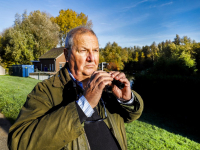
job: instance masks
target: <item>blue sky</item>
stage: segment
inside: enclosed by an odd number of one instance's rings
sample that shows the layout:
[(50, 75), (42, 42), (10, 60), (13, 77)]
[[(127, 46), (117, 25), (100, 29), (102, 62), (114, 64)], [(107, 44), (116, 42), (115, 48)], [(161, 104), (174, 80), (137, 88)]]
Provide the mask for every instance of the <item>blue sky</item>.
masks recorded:
[(106, 43), (111, 42), (117, 42), (120, 46), (124, 47), (139, 46), (151, 45), (154, 40), (157, 44), (160, 42), (167, 40), (173, 41), (177, 33), (181, 37), (186, 35), (197, 42), (200, 42), (200, 0), (98, 0), (100, 1), (92, 0), (16, 0), (0, 0), (0, 32), (7, 28), (12, 26), (14, 22), (15, 13), (22, 14), (26, 9), (28, 13), (35, 10), (45, 11), (55, 17), (59, 15), (59, 11), (62, 9), (71, 9), (79, 13), (82, 12), (86, 14), (93, 23), (93, 29), (97, 35), (100, 43), (100, 47), (105, 47)]

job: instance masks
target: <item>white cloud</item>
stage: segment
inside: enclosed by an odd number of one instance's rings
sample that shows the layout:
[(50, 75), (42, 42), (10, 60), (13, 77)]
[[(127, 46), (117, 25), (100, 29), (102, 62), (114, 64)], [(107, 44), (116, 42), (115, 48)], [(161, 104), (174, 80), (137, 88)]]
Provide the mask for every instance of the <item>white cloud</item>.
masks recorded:
[(137, 3), (130, 6), (125, 7), (122, 9), (128, 9), (133, 8), (137, 6), (142, 3), (147, 2), (149, 0), (145, 0), (141, 1)]
[(164, 3), (160, 5), (151, 5), (149, 8), (161, 7), (173, 4), (173, 2), (167, 2), (169, 3)]
[(162, 7), (168, 5), (170, 5), (174, 3), (172, 2), (168, 2), (170, 3), (165, 3), (159, 6)]
[(178, 23), (178, 21), (172, 21), (170, 22), (164, 22), (160, 25), (163, 27), (169, 28), (173, 28), (177, 27)]

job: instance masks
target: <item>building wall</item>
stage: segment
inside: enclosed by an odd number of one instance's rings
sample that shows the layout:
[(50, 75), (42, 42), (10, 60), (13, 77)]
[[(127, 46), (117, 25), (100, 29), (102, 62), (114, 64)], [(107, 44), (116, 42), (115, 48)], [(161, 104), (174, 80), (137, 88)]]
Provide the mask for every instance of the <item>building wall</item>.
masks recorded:
[(40, 62), (33, 62), (34, 68), (34, 70), (41, 70), (41, 67)]
[(54, 59), (40, 59), (40, 63), (38, 64), (39, 66), (38, 70), (39, 69), (41, 71), (51, 71), (51, 72), (55, 71), (55, 64)]
[(63, 52), (59, 57), (56, 58), (56, 72), (60, 70), (60, 68), (61, 68), (65, 65), (66, 61), (64, 54)]
[(5, 70), (1, 65), (0, 68), (0, 75), (5, 75)]

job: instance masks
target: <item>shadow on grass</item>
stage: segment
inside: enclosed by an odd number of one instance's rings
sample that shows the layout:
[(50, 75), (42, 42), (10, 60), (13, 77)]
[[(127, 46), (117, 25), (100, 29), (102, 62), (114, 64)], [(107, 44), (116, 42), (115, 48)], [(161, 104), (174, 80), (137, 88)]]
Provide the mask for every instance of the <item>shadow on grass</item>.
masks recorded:
[(10, 129), (11, 123), (5, 118), (0, 118), (0, 126), (7, 134), (9, 131), (9, 127)]
[(142, 115), (138, 120), (149, 124), (154, 125), (158, 127), (166, 130), (169, 132), (180, 135), (198, 143), (200, 143), (200, 131), (199, 127), (200, 127), (198, 122), (197, 119), (187, 117), (177, 116), (175, 114), (171, 114), (162, 112), (162, 113), (146, 108), (145, 108)]
[(7, 119), (11, 124), (11, 125), (15, 123), (13, 122), (17, 121), (13, 118), (7, 118)]

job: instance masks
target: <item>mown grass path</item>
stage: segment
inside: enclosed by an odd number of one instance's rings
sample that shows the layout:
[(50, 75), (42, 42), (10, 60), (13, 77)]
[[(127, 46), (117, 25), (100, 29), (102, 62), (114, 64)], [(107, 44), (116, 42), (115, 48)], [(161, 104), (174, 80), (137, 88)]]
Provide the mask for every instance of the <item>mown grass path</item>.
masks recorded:
[[(155, 113), (145, 111), (139, 120), (133, 122), (129, 124), (125, 124), (127, 135), (128, 149), (131, 150), (137, 149), (138, 150), (161, 150), (159, 149), (166, 150), (170, 149), (185, 150), (196, 150), (200, 149), (200, 145), (197, 141), (193, 141), (189, 138), (187, 138), (187, 133), (183, 135), (180, 135), (179, 132), (176, 132), (177, 128), (176, 126), (181, 127), (181, 125), (177, 125), (177, 123), (173, 123), (171, 119), (171, 122), (169, 126), (170, 120), (162, 119), (159, 119), (163, 117), (158, 114), (153, 114)], [(13, 123), (17, 116), (26, 99), (27, 94), (30, 93), (33, 88), (39, 81), (34, 79), (28, 78), (17, 77), (9, 76), (0, 76), (0, 111)], [(170, 127), (170, 129), (167, 128)]]

